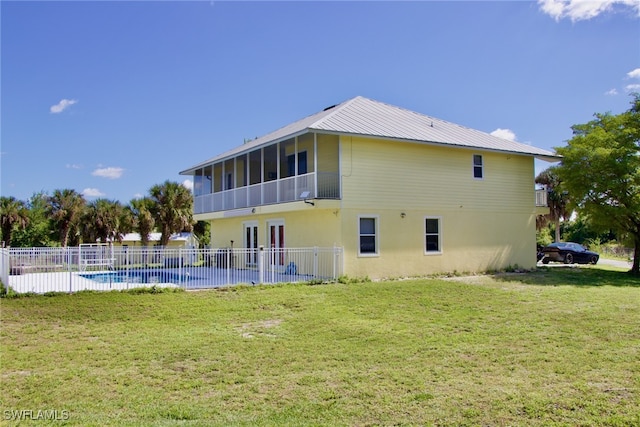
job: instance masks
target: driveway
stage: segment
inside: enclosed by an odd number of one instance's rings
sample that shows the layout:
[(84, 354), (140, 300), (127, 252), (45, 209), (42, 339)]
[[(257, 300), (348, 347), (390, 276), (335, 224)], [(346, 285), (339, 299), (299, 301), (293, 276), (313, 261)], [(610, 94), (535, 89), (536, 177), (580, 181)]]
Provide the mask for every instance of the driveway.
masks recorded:
[[(631, 269), (632, 265), (631, 261), (616, 260), (612, 259), (600, 258), (597, 265), (607, 265), (616, 267), (621, 268)], [(548, 264), (544, 264), (538, 261), (537, 266), (542, 267), (552, 267), (567, 266), (567, 264), (559, 263), (552, 262)], [(579, 266), (581, 264), (572, 264), (575, 266)]]
[(598, 264), (609, 265), (621, 268), (629, 268), (629, 270), (632, 266), (632, 262), (630, 261), (616, 260), (612, 259), (600, 258)]

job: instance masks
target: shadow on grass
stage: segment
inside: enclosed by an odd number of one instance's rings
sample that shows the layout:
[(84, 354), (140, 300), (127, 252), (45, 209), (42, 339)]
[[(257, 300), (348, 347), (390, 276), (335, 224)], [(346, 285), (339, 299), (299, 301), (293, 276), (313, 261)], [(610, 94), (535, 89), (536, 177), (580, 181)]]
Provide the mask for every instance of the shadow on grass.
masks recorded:
[(534, 285), (591, 287), (598, 286), (635, 287), (640, 287), (640, 277), (631, 275), (630, 273), (622, 271), (614, 271), (588, 267), (584, 268), (578, 267), (542, 267), (534, 271), (523, 273), (513, 273), (495, 274), (495, 280), (502, 281), (517, 282)]

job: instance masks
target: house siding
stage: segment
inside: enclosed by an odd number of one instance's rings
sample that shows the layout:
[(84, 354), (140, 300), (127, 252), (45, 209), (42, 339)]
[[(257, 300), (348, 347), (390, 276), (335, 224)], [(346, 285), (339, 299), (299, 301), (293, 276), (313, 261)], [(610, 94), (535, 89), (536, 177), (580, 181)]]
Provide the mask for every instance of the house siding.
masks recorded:
[[(343, 243), (345, 250), (345, 271), (352, 276), (384, 277), (415, 276), (454, 271), (483, 271), (517, 265), (524, 267), (535, 267), (535, 216), (533, 180), (534, 170), (533, 157), (415, 144), (354, 137), (341, 137), (341, 145), (343, 206), (342, 213)], [(379, 223), (379, 254), (375, 257), (358, 257), (358, 215), (377, 215)], [(424, 253), (424, 216), (441, 218), (442, 253), (434, 255)], [(473, 154), (482, 154), (484, 166), (484, 179), (473, 179)]]
[(224, 218), (211, 221), (212, 238), (210, 243), (214, 247), (230, 247), (230, 241), (234, 240), (234, 247), (241, 248), (244, 244), (244, 224), (251, 221), (258, 224), (258, 246), (270, 247), (267, 240), (267, 223), (270, 221), (283, 220), (285, 225), (285, 247), (297, 248), (302, 247), (327, 247), (340, 246), (340, 230), (341, 224), (339, 210), (334, 208), (324, 209), (320, 207), (315, 208), (302, 202), (294, 202), (299, 210), (279, 210), (275, 207), (268, 207), (271, 209), (257, 208), (256, 215), (245, 216), (233, 218)]
[(339, 173), (339, 137), (335, 135), (317, 134), (317, 154), (318, 170), (324, 172), (328, 172)]

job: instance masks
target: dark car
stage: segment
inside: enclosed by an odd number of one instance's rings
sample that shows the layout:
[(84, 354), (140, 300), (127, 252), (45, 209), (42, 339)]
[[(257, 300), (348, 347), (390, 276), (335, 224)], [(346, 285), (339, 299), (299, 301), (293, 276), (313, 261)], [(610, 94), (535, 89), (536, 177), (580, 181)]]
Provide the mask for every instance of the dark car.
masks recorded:
[(599, 254), (586, 249), (580, 244), (569, 242), (557, 242), (544, 247), (538, 256), (539, 260), (541, 256), (542, 264), (547, 264), (551, 261), (558, 262), (562, 262), (566, 264), (572, 264), (576, 263), (581, 264), (596, 264), (599, 259)]

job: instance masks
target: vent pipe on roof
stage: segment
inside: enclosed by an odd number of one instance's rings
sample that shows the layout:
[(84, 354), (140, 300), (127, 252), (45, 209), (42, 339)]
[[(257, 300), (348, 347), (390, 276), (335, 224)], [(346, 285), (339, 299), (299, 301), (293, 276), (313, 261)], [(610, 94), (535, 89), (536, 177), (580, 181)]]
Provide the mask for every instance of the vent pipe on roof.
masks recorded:
[(323, 111), (326, 111), (331, 109), (337, 106), (339, 104), (335, 104), (325, 108)]

